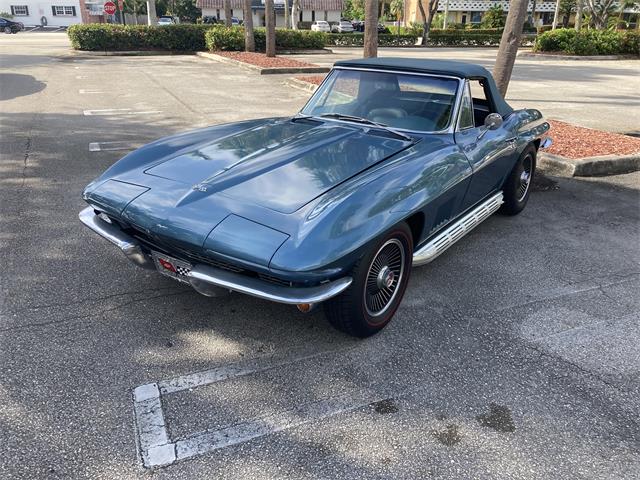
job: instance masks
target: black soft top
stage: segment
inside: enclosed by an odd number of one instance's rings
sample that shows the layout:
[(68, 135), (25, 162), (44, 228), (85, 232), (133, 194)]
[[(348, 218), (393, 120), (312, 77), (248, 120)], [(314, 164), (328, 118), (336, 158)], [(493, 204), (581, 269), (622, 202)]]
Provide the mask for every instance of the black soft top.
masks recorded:
[(499, 92), (492, 76), (485, 68), (479, 65), (463, 62), (444, 60), (438, 60), (411, 58), (383, 57), (358, 59), (337, 61), (333, 66), (338, 67), (363, 68), (403, 70), (402, 71), (452, 76), (464, 79), (481, 79), (489, 89), (496, 111), (504, 117), (513, 112), (512, 108), (508, 105)]

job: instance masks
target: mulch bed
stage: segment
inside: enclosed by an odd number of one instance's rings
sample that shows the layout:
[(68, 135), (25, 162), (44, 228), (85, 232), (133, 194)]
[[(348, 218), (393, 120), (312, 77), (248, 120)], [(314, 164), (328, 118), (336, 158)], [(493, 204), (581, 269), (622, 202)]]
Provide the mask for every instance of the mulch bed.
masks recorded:
[(295, 78), (299, 80), (318, 85), (324, 80), (325, 76), (323, 75), (311, 75), (307, 76), (296, 76)]
[[(553, 145), (546, 152), (572, 159), (608, 155), (626, 155), (640, 153), (640, 139), (629, 136), (582, 127), (577, 126), (556, 120), (550, 120), (551, 128), (549, 134), (553, 140)], [(318, 85), (323, 81), (325, 75), (310, 75), (306, 76), (296, 76), (297, 79)]]
[(221, 56), (246, 63), (260, 67), (266, 68), (289, 67), (316, 67), (317, 65), (305, 62), (303, 62), (280, 56), (272, 57), (268, 57), (264, 54), (260, 53), (246, 52), (216, 51), (215, 54)]
[(640, 139), (629, 136), (582, 127), (555, 120), (550, 120), (551, 128), (549, 133), (554, 143), (546, 152), (573, 159), (606, 155), (626, 155), (640, 153)]

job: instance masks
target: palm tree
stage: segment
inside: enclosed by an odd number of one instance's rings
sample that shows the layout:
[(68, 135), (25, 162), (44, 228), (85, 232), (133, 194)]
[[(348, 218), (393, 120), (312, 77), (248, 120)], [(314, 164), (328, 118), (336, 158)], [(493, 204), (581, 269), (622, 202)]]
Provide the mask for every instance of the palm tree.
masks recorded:
[(284, 25), (285, 29), (289, 29), (290, 27), (290, 22), (289, 15), (290, 13), (288, 4), (288, 0), (284, 0)]
[(555, 30), (557, 26), (559, 20), (560, 8), (560, 0), (556, 0), (556, 3), (554, 15), (552, 23), (552, 30)]
[(575, 30), (579, 31), (580, 30), (582, 25), (583, 9), (583, 0), (576, 0), (576, 7), (575, 26)]
[(291, 26), (293, 30), (298, 30), (298, 21), (301, 9), (300, 2), (300, 0), (293, 0), (292, 2), (291, 17)]
[(396, 17), (397, 25), (397, 31), (398, 37), (400, 34), (400, 18), (403, 13), (404, 4), (404, 0), (392, 0), (390, 4), (390, 13)]
[(493, 76), (500, 92), (504, 97), (507, 91), (517, 53), (521, 40), (524, 23), (527, 15), (528, 0), (512, 0), (510, 6), (502, 36), (493, 71)]
[(378, 34), (377, 30), (378, 18), (378, 0), (365, 0), (365, 15), (364, 38), (364, 49), (363, 56), (367, 58), (370, 57), (377, 57), (378, 41)]
[(274, 7), (273, 0), (265, 0), (265, 13), (266, 35), (266, 50), (265, 52), (267, 57), (275, 57), (276, 52), (275, 31), (275, 22)]
[(223, 6), (225, 18), (225, 23), (226, 27), (231, 27), (232, 25), (232, 16), (231, 9), (230, 0), (223, 0)]
[(253, 20), (251, 6), (252, 3), (251, 0), (243, 0), (243, 5), (244, 9), (243, 14), (244, 19), (245, 43), (245, 52), (255, 52), (255, 43), (253, 27)]
[(156, 10), (155, 0), (147, 0), (147, 11), (148, 25), (154, 25), (157, 23)]

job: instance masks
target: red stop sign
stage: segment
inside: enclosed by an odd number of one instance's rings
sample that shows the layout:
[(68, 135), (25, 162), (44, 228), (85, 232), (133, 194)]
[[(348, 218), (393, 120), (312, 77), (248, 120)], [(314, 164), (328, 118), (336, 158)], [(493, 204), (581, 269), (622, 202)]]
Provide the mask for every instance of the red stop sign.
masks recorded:
[(107, 15), (111, 15), (115, 14), (116, 10), (116, 4), (110, 1), (108, 1), (104, 3), (104, 11)]

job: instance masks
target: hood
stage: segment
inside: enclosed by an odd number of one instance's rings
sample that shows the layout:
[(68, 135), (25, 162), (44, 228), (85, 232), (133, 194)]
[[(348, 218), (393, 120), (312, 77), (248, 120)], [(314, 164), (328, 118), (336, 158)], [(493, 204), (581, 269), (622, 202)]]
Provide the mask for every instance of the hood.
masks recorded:
[(184, 184), (189, 192), (178, 203), (183, 204), (202, 199), (202, 197), (217, 194), (226, 196), (238, 201), (252, 203), (284, 213), (292, 213), (318, 196), (362, 171), (407, 147), (412, 144), (382, 130), (328, 121), (302, 119), (297, 121), (285, 120), (271, 121), (221, 138), (196, 144), (191, 150), (182, 150), (174, 155), (165, 158), (143, 171), (147, 175), (161, 178)]

